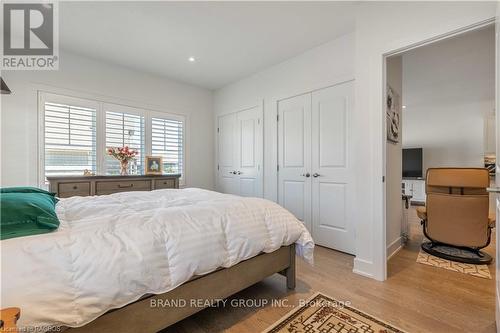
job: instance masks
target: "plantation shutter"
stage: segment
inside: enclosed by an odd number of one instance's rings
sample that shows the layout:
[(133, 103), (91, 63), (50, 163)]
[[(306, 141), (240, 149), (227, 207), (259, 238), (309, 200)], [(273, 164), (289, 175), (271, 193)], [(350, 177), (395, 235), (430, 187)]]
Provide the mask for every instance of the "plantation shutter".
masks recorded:
[(83, 175), (83, 171), (87, 169), (93, 172), (97, 171), (96, 154), (96, 108), (70, 104), (45, 101), (43, 105), (44, 109), (44, 163), (45, 177), (59, 175)]
[[(127, 146), (132, 149), (139, 151), (135, 161), (130, 163), (129, 162), (130, 174), (143, 174), (143, 162), (145, 151), (145, 123), (144, 116), (135, 114), (122, 112), (106, 111), (106, 123), (105, 127), (106, 137), (106, 148), (115, 147), (122, 147)], [(114, 158), (106, 154), (105, 163), (105, 173), (111, 175), (116, 175), (120, 174), (120, 166), (118, 161)]]
[(152, 131), (152, 156), (163, 156), (163, 172), (169, 174), (176, 173), (183, 174), (184, 158), (184, 136), (184, 121), (180, 120), (156, 117), (151, 117)]

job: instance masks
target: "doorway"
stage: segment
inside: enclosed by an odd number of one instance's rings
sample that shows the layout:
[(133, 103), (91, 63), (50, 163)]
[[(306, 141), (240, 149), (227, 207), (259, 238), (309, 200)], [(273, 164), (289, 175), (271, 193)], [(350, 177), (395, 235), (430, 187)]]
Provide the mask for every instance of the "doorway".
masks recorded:
[[(440, 258), (432, 258), (419, 247), (425, 239), (421, 225), (422, 215), (416, 212), (426, 206), (426, 171), (430, 168), (455, 167), (491, 168), (491, 187), (495, 182), (495, 164), (498, 145), (496, 141), (495, 90), (495, 28), (492, 23), (431, 43), (386, 56), (386, 92), (387, 132), (384, 136), (386, 143), (385, 223), (386, 227), (387, 279), (396, 279), (404, 274), (430, 274), (435, 279), (443, 278), (455, 285), (467, 284), (470, 292), (492, 301), (488, 309), (494, 315), (495, 279), (495, 262), (486, 267), (488, 277), (481, 277), (469, 268), (460, 271), (462, 264), (442, 263)], [(489, 213), (494, 217), (496, 199), (494, 194), (490, 194)], [(484, 251), (495, 257), (496, 244), (494, 240)], [(425, 281), (419, 280), (414, 288), (425, 288)], [(441, 297), (453, 292), (452, 286)]]

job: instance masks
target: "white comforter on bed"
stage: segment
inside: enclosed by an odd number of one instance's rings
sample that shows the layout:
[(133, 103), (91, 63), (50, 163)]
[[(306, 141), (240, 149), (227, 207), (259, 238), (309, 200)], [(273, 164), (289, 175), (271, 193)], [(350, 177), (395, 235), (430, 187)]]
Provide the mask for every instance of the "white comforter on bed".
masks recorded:
[(74, 327), (84, 325), (111, 309), (120, 307), (132, 302), (149, 293), (156, 294), (171, 290), (195, 276), (205, 274), (222, 267), (229, 267), (263, 252), (272, 252), (284, 245), (297, 244), (297, 253), (311, 263), (314, 244), (310, 235), (301, 222), (290, 213), (273, 202), (257, 198), (245, 198), (192, 188), (180, 190), (160, 190), (149, 192), (130, 192), (91, 197), (75, 197), (61, 200), (56, 208), (61, 224), (59, 230), (47, 234), (3, 240), (1, 244), (2, 256), (1, 307), (15, 306), (22, 308), (20, 327), (55, 325)]

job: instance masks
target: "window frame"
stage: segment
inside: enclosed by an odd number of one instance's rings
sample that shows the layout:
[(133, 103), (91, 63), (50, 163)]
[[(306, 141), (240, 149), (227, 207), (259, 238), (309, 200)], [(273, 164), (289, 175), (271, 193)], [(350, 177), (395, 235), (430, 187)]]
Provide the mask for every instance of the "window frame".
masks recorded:
[[(111, 112), (129, 114), (144, 117), (144, 156), (141, 156), (142, 162), (140, 163), (144, 164), (144, 159), (148, 152), (148, 134), (151, 133), (147, 131), (148, 115), (148, 110), (133, 107), (122, 105), (110, 103), (101, 103), (101, 107), (103, 128), (103, 139), (101, 140), (103, 145), (103, 152), (108, 148), (106, 145), (107, 140), (106, 125), (107, 127), (106, 118), (106, 112)], [(107, 154), (103, 153), (102, 162), (100, 164), (97, 168), (99, 173), (104, 175), (106, 171), (106, 155)]]
[(187, 117), (182, 115), (174, 114), (170, 114), (154, 111), (149, 111), (149, 117), (146, 122), (146, 141), (149, 140), (146, 144), (146, 153), (149, 157), (152, 153), (152, 118), (168, 119), (182, 122), (182, 129), (183, 133), (182, 144), (182, 155), (183, 155), (181, 176), (179, 179), (179, 186), (185, 186), (186, 182), (186, 169), (187, 151), (186, 146), (187, 138), (187, 134), (186, 130), (187, 126)]
[(179, 181), (180, 186), (184, 187), (186, 184), (186, 172), (188, 161), (188, 116), (181, 114), (169, 112), (165, 112), (139, 107), (127, 105), (91, 97), (77, 97), (56, 93), (38, 90), (38, 179), (38, 184), (42, 187), (46, 187), (47, 183), (45, 179), (45, 103), (49, 102), (66, 104), (96, 109), (96, 166), (97, 174), (103, 175), (106, 169), (106, 111), (115, 112), (128, 113), (143, 116), (145, 121), (144, 135), (145, 155), (140, 157), (144, 160), (145, 156), (151, 156), (152, 148), (152, 118), (160, 118), (181, 121), (183, 125), (182, 156), (182, 172)]

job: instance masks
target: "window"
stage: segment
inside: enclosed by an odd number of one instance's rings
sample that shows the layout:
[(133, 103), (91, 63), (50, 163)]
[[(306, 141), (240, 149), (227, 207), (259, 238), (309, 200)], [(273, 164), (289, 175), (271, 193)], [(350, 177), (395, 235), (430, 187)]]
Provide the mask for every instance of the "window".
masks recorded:
[(44, 158), (45, 176), (56, 175), (82, 175), (85, 168), (95, 173), (97, 169), (96, 157), (96, 109), (67, 104), (44, 102), (44, 109), (45, 118), (44, 125)]
[(183, 121), (181, 120), (152, 117), (152, 155), (157, 156), (163, 156), (163, 169), (165, 173), (182, 173), (183, 167), (183, 131)]
[[(119, 147), (128, 146), (128, 147), (138, 151), (138, 154), (135, 163), (129, 166), (132, 174), (143, 174), (143, 161), (145, 153), (145, 138), (144, 117), (139, 115), (119, 112), (114, 112), (106, 111), (106, 125), (105, 129), (106, 135), (106, 148), (113, 147)], [(106, 165), (105, 174), (118, 175), (120, 172), (119, 162), (114, 158), (106, 154)]]
[(41, 163), (40, 174), (41, 186), (46, 185), (46, 176), (67, 175), (83, 175), (84, 170), (88, 170), (96, 174), (119, 174), (119, 162), (107, 155), (107, 148), (127, 146), (140, 152), (135, 162), (129, 164), (129, 170), (131, 174), (144, 174), (144, 156), (149, 155), (163, 157), (163, 173), (181, 173), (181, 185), (185, 182), (184, 170), (185, 166), (185, 118), (182, 116), (119, 105), (40, 92), (40, 117), (42, 125), (40, 140), (42, 144), (39, 151)]

